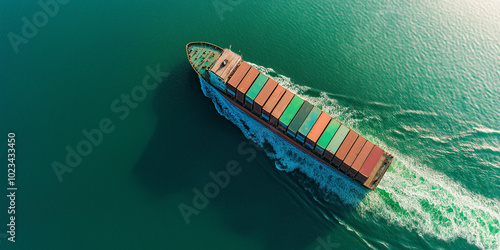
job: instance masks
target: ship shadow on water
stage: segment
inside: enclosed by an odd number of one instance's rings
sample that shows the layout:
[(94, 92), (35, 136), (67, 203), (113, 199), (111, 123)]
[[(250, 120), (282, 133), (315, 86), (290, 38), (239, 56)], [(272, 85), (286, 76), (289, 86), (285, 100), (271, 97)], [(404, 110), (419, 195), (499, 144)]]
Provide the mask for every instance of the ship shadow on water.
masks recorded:
[[(228, 229), (245, 237), (259, 238), (268, 249), (304, 249), (316, 243), (318, 238), (342, 230), (337, 219), (349, 215), (365, 195), (358, 195), (359, 200), (345, 204), (338, 198), (319, 188), (317, 183), (298, 170), (287, 172), (276, 169), (274, 160), (267, 156), (264, 150), (273, 150), (269, 145), (264, 145), (264, 149), (248, 140), (237, 126), (218, 114), (211, 100), (203, 95), (198, 78), (189, 65), (184, 63), (175, 68), (156, 91), (154, 106), (158, 119), (156, 130), (143, 154), (134, 169), (134, 175), (141, 186), (153, 195), (163, 197), (177, 193), (193, 193), (192, 188), (202, 189), (206, 184), (213, 181), (209, 174), (210, 170), (216, 173), (225, 169), (228, 162), (233, 160), (239, 163), (242, 168), (241, 173), (232, 177), (227, 187), (221, 189), (218, 196), (210, 200), (210, 209), (218, 209)], [(255, 152), (255, 160), (247, 161), (251, 155), (243, 153), (237, 149), (240, 145)], [(191, 200), (179, 200), (191, 206)], [(204, 214), (190, 217), (193, 221)], [(329, 195), (328, 199), (323, 199), (324, 195)]]

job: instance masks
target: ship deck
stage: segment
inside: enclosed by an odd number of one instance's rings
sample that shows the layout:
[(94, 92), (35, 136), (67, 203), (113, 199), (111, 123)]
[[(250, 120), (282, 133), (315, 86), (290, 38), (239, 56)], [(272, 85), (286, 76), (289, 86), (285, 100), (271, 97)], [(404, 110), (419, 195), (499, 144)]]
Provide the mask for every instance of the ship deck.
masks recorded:
[(208, 75), (210, 68), (219, 58), (223, 52), (221, 48), (211, 44), (199, 42), (195, 42), (187, 45), (186, 48), (188, 56), (190, 63), (195, 71), (201, 76), (205, 79), (208, 79)]

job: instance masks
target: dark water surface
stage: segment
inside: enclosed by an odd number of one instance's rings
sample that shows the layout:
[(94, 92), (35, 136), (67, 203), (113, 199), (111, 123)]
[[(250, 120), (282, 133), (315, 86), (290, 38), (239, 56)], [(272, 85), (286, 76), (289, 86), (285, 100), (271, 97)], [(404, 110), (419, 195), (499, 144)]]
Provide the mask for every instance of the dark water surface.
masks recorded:
[[(9, 132), (16, 132), (16, 243), (8, 242), (7, 142), (0, 146), (0, 155), (5, 167), (0, 208), (0, 249), (381, 249), (500, 249), (500, 25), (500, 2), (494, 0), (464, 1), (273, 1), (70, 1), (44, 7), (36, 2), (3, 0), (0, 6), (0, 55), (3, 60), (0, 69), (0, 136), (6, 139)], [(185, 45), (192, 41), (205, 41), (231, 48), (286, 87), (327, 112), (397, 157), (376, 191), (368, 192), (353, 181), (329, 169), (297, 150), (230, 105), (197, 77), (185, 58)], [(68, 157), (68, 150), (83, 151), (85, 156)], [(196, 191), (204, 192), (205, 187), (213, 198), (200, 198)], [(71, 171), (57, 175), (53, 166)], [(191, 216), (183, 216), (179, 207), (191, 212)], [(93, 134), (93, 143), (84, 134)]]

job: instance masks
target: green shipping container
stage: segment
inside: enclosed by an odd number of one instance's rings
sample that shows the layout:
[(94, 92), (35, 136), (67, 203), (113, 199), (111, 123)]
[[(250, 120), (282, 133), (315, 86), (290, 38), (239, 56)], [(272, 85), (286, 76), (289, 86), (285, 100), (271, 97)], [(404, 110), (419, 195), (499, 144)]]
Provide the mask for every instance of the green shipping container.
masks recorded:
[(280, 123), (286, 127), (288, 127), (290, 123), (304, 102), (305, 101), (298, 96), (295, 96), (289, 104), (279, 119)]
[(332, 153), (333, 154), (335, 154), (342, 143), (344, 139), (348, 133), (350, 129), (343, 125), (342, 124), (338, 131), (328, 145), (326, 149), (328, 151)]
[(340, 122), (339, 122), (333, 118), (319, 139), (317, 143), (317, 146), (322, 147), (320, 148), (324, 150), (328, 145), (328, 144), (331, 140), (336, 132), (340, 126)]
[(261, 73), (255, 81), (251, 88), (248, 90), (246, 100), (251, 102), (252, 104), (253, 102), (267, 81), (268, 79), (268, 77)]
[(314, 106), (305, 100), (303, 104), (289, 125), (287, 133), (295, 137), (299, 129), (303, 123), (306, 119), (309, 113), (310, 113)]
[(321, 114), (322, 111), (319, 108), (315, 107), (314, 107), (305, 120), (299, 129), (299, 134), (297, 135), (297, 139), (302, 142), (304, 142), (305, 138), (314, 125)]

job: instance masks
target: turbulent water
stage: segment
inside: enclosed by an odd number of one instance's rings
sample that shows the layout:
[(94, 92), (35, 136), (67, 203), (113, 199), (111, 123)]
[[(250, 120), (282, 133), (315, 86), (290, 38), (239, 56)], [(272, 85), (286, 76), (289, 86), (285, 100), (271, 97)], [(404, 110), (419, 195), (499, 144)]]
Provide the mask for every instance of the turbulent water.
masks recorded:
[[(0, 136), (6, 139), (9, 132), (16, 133), (16, 243), (8, 241), (8, 227), (7, 172), (0, 176), (6, 182), (0, 191), (0, 249), (362, 249), (500, 249), (500, 20), (499, 0), (347, 1), (252, 1), (202, 0), (133, 2), (129, 1), (43, 1), (0, 1), (0, 115)], [(370, 191), (298, 150), (228, 103), (209, 86), (198, 79), (186, 58), (185, 45), (193, 41), (206, 41), (232, 50), (290, 90), (312, 103), (394, 155), (395, 159), (377, 189)], [(242, 168), (215, 192), (213, 175), (226, 171), (228, 165)], [(96, 143), (86, 144), (88, 131), (102, 130), (102, 124), (111, 126)], [(6, 169), (9, 145), (0, 143), (0, 157)], [(69, 155), (72, 150), (84, 150), (85, 145), (91, 147), (79, 161)], [(213, 192), (204, 204), (197, 192), (208, 187)], [(70, 167), (63, 175), (58, 174), (55, 166)], [(184, 205), (194, 208), (188, 216), (181, 209)]]
[[(266, 150), (267, 155), (276, 160), (276, 169), (289, 172), (297, 169), (309, 177), (317, 183), (319, 188), (323, 190), (320, 197), (314, 198), (325, 200), (332, 205), (337, 202), (356, 206), (354, 217), (363, 220), (372, 220), (380, 218), (394, 224), (417, 232), (422, 236), (430, 236), (447, 241), (452, 241), (463, 237), (468, 243), (473, 244), (481, 248), (497, 248), (500, 240), (500, 202), (469, 191), (443, 174), (431, 169), (410, 156), (402, 154), (393, 148), (388, 148), (381, 139), (368, 134), (361, 133), (377, 143), (395, 155), (397, 159), (393, 164), (390, 171), (385, 175), (384, 180), (375, 192), (369, 192), (364, 198), (365, 190), (355, 183), (299, 150), (285, 140), (281, 138), (241, 111), (222, 97), (214, 88), (200, 78), (202, 89), (206, 96), (212, 99), (219, 113), (239, 127), (247, 137), (263, 147), (267, 142), (270, 148)], [(271, 69), (253, 64), (252, 65), (268, 75), (275, 75), (274, 79), (283, 86), (315, 105), (322, 108), (333, 117), (349, 117), (348, 110), (344, 109), (338, 105), (336, 100), (328, 97), (329, 93), (322, 92), (319, 97), (313, 97), (305, 94), (310, 88), (295, 84), (287, 77), (278, 74)], [(364, 122), (346, 118), (343, 122), (350, 125)]]

